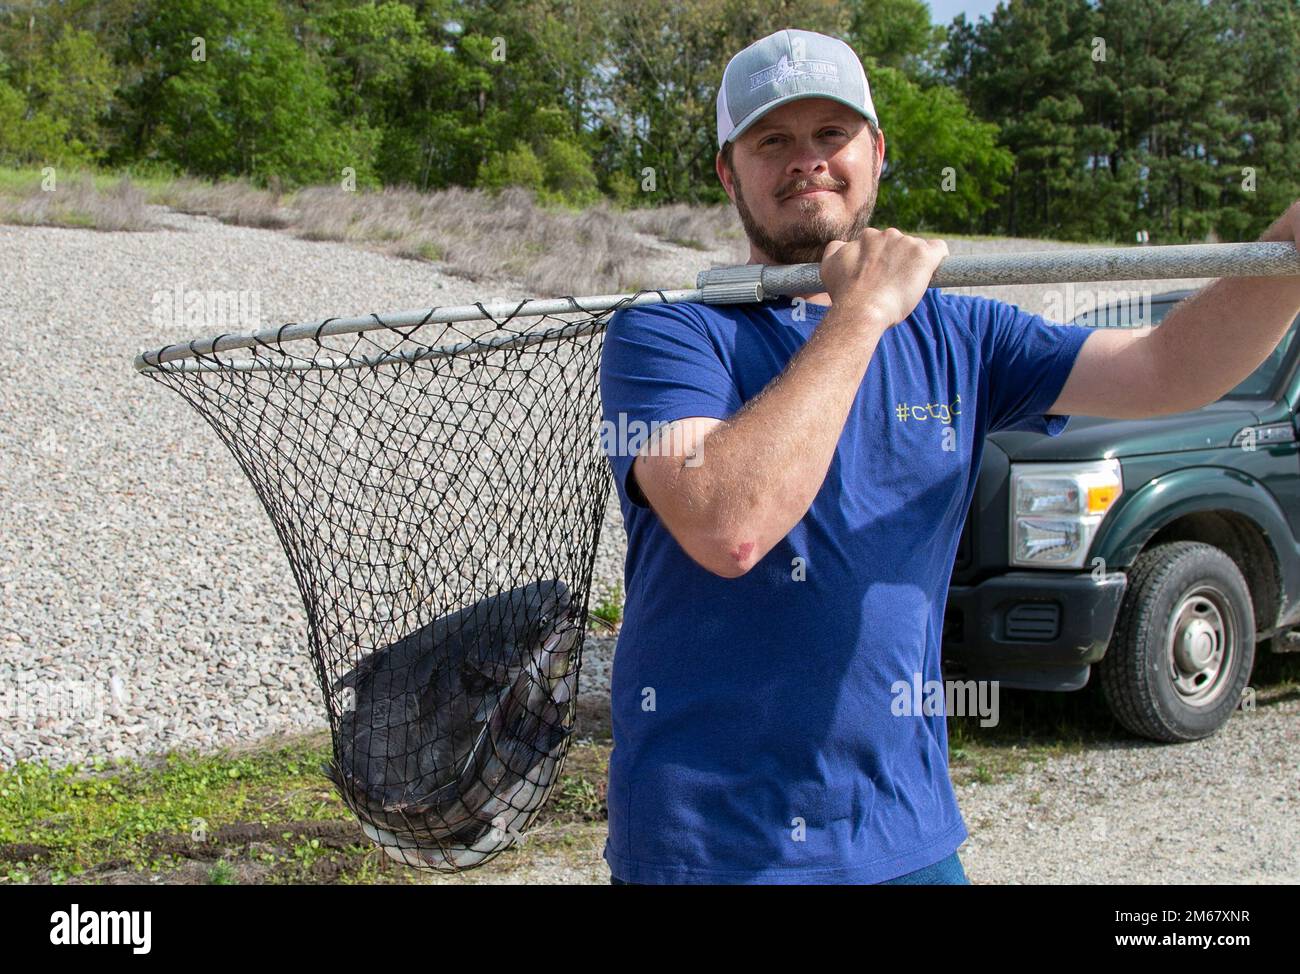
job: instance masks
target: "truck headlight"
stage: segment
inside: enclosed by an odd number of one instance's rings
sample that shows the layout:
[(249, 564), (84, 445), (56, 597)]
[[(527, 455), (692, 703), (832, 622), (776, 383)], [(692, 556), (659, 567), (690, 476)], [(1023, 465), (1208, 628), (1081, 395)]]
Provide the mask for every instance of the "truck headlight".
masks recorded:
[(1122, 472), (1117, 458), (1090, 462), (1031, 463), (1011, 464), (1010, 503), (1010, 563), (1017, 566), (1081, 568), (1099, 524), (1122, 492)]

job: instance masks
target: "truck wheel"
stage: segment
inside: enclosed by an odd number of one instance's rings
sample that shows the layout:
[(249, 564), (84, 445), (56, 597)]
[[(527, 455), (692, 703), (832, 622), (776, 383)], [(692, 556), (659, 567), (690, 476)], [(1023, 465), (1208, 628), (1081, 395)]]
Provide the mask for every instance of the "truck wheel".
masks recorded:
[(1098, 665), (1099, 684), (1110, 711), (1125, 728), (1138, 735), (1163, 742), (1179, 742), (1205, 738), (1221, 728), (1238, 705), (1254, 664), (1255, 632), (1253, 605), (1247, 584), (1233, 560), (1220, 549), (1201, 542), (1179, 541), (1161, 544), (1141, 553), (1134, 563), (1109, 647)]

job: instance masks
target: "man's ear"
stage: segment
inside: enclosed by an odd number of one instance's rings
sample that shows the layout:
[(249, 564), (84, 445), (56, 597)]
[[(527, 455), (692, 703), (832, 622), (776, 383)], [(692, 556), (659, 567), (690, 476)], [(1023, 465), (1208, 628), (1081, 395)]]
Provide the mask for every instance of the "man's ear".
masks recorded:
[(723, 186), (724, 190), (734, 204), (735, 198), (731, 175), (724, 162), (721, 150), (719, 150), (715, 157), (715, 170)]

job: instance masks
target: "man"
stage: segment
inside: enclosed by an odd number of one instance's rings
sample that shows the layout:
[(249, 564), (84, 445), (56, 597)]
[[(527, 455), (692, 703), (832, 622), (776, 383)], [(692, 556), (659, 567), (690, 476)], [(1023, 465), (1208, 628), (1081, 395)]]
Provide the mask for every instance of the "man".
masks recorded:
[[(748, 232), (752, 263), (820, 262), (825, 292), (751, 305), (657, 304), (619, 312), (607, 329), (601, 371), (604, 419), (629, 430), (665, 424), (651, 440), (609, 450), (629, 541), (625, 573), (626, 607), (612, 674), (613, 733), (605, 855), (615, 881), (634, 883), (809, 883), (966, 882), (956, 851), (968, 835), (950, 786), (945, 715), (898, 713), (894, 685), (940, 680), (940, 639), (947, 584), (988, 432), (1016, 428), (1058, 435), (1073, 412), (1126, 419), (1187, 410), (1216, 399), (1263, 362), (1300, 308), (1300, 277), (1217, 281), (1172, 312), (1158, 329), (1104, 330), (1053, 324), (1001, 301), (945, 294), (927, 285), (947, 245), (869, 226), (885, 150), (862, 64), (846, 44), (817, 33), (784, 29), (747, 47), (728, 63), (718, 97), (718, 173)], [(1294, 240), (1300, 221), (1298, 202), (1261, 239)]]

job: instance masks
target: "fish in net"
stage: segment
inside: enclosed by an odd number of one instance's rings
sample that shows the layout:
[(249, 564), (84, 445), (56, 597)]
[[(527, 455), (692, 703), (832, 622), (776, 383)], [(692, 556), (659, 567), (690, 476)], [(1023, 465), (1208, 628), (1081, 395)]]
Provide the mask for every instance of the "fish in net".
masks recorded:
[(305, 607), (309, 653), (321, 688), (331, 733), (332, 759), (324, 770), (367, 834), (393, 859), (420, 868), (452, 872), (480, 865), (516, 843), (529, 827), (559, 779), (572, 736), (591, 578), (609, 487), (608, 464), (600, 444), (598, 372), (604, 327), (614, 310), (664, 292), (640, 292), (581, 304), (573, 298), (518, 303), (512, 310), (482, 305), (288, 325), (251, 335), (221, 336), (140, 354), (136, 368), (181, 395), (216, 432), (244, 471), (278, 534)]

